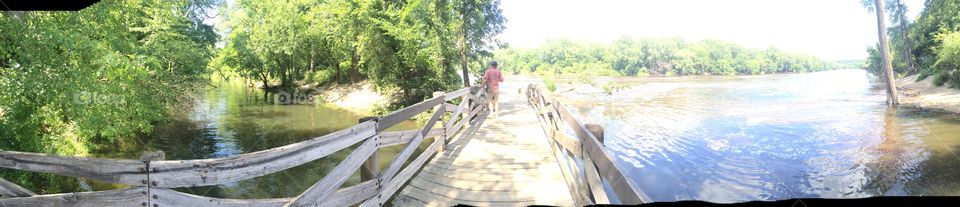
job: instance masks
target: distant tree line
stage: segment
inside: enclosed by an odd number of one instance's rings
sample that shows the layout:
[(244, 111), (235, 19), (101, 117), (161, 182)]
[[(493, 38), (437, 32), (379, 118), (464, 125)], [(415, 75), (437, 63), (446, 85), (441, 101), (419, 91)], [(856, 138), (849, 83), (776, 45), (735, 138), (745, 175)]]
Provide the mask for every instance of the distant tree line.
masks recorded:
[(547, 41), (542, 47), (530, 49), (520, 49), (508, 48), (497, 51), (496, 59), (503, 62), (502, 70), (509, 73), (571, 74), (640, 76), (647, 75), (744, 75), (810, 72), (842, 68), (858, 68), (862, 66), (862, 61), (852, 61), (836, 62), (828, 61), (809, 55), (785, 52), (776, 48), (758, 49), (748, 48), (726, 41), (711, 39), (694, 42), (688, 42), (680, 38), (644, 38), (622, 37), (609, 44), (602, 44), (564, 39)]

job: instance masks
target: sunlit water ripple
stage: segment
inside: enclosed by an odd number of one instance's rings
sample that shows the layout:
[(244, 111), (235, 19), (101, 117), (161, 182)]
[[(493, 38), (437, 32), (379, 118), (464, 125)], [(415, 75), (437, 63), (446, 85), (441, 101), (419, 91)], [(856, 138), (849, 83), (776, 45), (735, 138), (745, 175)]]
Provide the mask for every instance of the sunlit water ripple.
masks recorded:
[(883, 93), (872, 86), (865, 72), (861, 70), (840, 70), (806, 74), (676, 79), (637, 79), (627, 82), (633, 87), (608, 94), (578, 94), (571, 92), (559, 94), (572, 111), (590, 123), (601, 123), (607, 131), (607, 147), (643, 191), (657, 201), (702, 200), (717, 202), (820, 197), (834, 198), (885, 195), (959, 195), (960, 188), (960, 158), (953, 153), (960, 150), (960, 119), (958, 115), (905, 108), (889, 109), (885, 106)]

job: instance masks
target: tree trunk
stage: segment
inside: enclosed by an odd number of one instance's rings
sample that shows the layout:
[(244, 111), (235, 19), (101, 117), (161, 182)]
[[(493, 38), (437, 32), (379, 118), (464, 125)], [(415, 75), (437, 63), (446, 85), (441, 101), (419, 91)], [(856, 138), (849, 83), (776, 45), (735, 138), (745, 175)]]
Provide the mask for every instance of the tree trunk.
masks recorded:
[(315, 57), (314, 44), (311, 44), (310, 55), (310, 64), (309, 68), (310, 72), (315, 72), (314, 59)]
[(465, 29), (461, 29), (462, 34), (461, 43), (460, 53), (461, 63), (461, 67), (463, 75), (463, 79), (464, 87), (470, 87), (469, 75), (468, 72), (468, 65), (466, 55), (466, 49), (467, 47)]
[(911, 53), (912, 47), (912, 42), (909, 38), (908, 33), (908, 26), (907, 21), (905, 16), (900, 18), (901, 22), (900, 21), (901, 28), (900, 30), (903, 43), (902, 53), (903, 58), (906, 64), (908, 74), (915, 74), (917, 73), (915, 64), (914, 64), (912, 52)]
[(358, 47), (354, 46), (351, 52), (351, 66), (350, 71), (348, 71), (350, 81), (356, 81), (358, 78), (359, 74), (358, 67), (359, 57), (357, 53), (357, 48)]
[(269, 89), (268, 80), (266, 74), (264, 74), (265, 72), (262, 68), (261, 71), (258, 76), (260, 76), (263, 86), (263, 102), (267, 102), (268, 100), (268, 87)]
[(894, 78), (894, 73), (892, 67), (891, 57), (886, 32), (884, 13), (883, 0), (874, 0), (874, 4), (876, 8), (877, 19), (879, 40), (880, 42), (881, 57), (884, 70), (888, 96), (887, 101), (888, 106), (895, 106), (899, 104), (896, 86)]
[(339, 63), (339, 62), (334, 64), (335, 71), (335, 75), (334, 80), (336, 83), (340, 83), (342, 82), (341, 75), (341, 67)]

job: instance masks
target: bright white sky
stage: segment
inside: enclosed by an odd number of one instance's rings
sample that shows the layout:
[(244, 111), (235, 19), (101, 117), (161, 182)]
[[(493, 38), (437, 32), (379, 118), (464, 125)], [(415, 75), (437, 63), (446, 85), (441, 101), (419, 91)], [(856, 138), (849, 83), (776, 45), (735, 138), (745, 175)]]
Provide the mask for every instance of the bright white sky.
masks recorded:
[[(651, 37), (682, 37), (690, 42), (706, 38), (712, 38), (732, 41), (748, 47), (759, 48), (774, 46), (786, 51), (813, 55), (832, 60), (864, 59), (867, 54), (864, 48), (877, 42), (876, 15), (868, 12), (858, 0), (679, 0), (527, 0), (502, 0), (501, 7), (507, 19), (507, 29), (498, 37), (516, 48), (530, 48), (539, 46), (548, 39), (567, 38), (604, 43), (609, 43), (620, 36)], [(914, 19), (922, 9), (924, 0), (904, 0), (909, 8), (908, 18)]]

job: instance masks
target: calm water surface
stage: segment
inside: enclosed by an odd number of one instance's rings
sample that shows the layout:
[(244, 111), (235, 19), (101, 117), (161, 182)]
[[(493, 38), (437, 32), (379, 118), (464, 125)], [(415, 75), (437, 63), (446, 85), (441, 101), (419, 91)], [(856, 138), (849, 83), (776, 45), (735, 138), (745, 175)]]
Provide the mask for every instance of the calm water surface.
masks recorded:
[[(175, 113), (167, 122), (157, 125), (151, 133), (142, 135), (130, 146), (103, 149), (92, 156), (128, 159), (137, 159), (143, 151), (163, 150), (167, 160), (199, 159), (224, 157), (268, 149), (307, 140), (346, 128), (358, 124), (358, 119), (369, 114), (359, 114), (332, 106), (322, 105), (280, 105), (264, 104), (256, 99), (262, 99), (262, 90), (246, 87), (240, 81), (214, 81), (211, 86), (206, 86), (195, 94), (194, 103), (179, 113)], [(182, 188), (176, 190), (204, 196), (227, 198), (277, 198), (297, 196), (322, 178), (350, 153), (352, 148), (348, 148), (324, 158), (286, 170), (253, 179), (206, 187)], [(100, 190), (121, 188), (124, 186), (113, 185), (82, 179), (77, 182), (81, 190)], [(402, 147), (402, 145), (383, 149), (380, 155), (381, 166), (385, 166)], [(388, 130), (414, 129), (418, 127), (412, 122), (408, 120)], [(360, 183), (359, 173), (355, 173), (344, 185)]]
[[(560, 93), (564, 103), (585, 122), (603, 124), (607, 132), (606, 146), (641, 189), (657, 201), (696, 200), (723, 202), (819, 197), (839, 198), (884, 195), (960, 195), (960, 119), (960, 115), (907, 108), (888, 109), (884, 104), (883, 92), (873, 85), (863, 70), (841, 70), (806, 74), (733, 77), (633, 78), (597, 79), (598, 84), (614, 81), (632, 86), (611, 94), (577, 91)], [(305, 105), (285, 106), (260, 104), (255, 99), (262, 95), (259, 90), (244, 87), (239, 82), (217, 82), (198, 93), (194, 104), (131, 144), (98, 152), (93, 156), (136, 159), (143, 150), (164, 150), (168, 160), (224, 157), (295, 143), (354, 125), (363, 115), (325, 105)], [(253, 179), (208, 187), (184, 188), (177, 190), (205, 196), (228, 198), (272, 198), (296, 196), (319, 180), (347, 155), (348, 149), (328, 157), (280, 172)], [(87, 191), (123, 187), (79, 179), (76, 184)], [(388, 163), (399, 146), (381, 154), (381, 164)], [(522, 87), (524, 80), (510, 78), (503, 85)], [(414, 129), (416, 125), (408, 121), (395, 129)], [(353, 175), (346, 185), (359, 183), (359, 175)]]
[(905, 108), (887, 109), (884, 93), (872, 84), (863, 70), (839, 70), (818, 73), (740, 77), (647, 78), (633, 79), (597, 80), (601, 84), (612, 81), (628, 84), (630, 88), (608, 94), (577, 91), (561, 93), (565, 104), (585, 122), (603, 124), (607, 133), (606, 145), (640, 188), (656, 201), (693, 200), (728, 202), (819, 197), (838, 198), (886, 195), (960, 195), (960, 116), (942, 112)]

